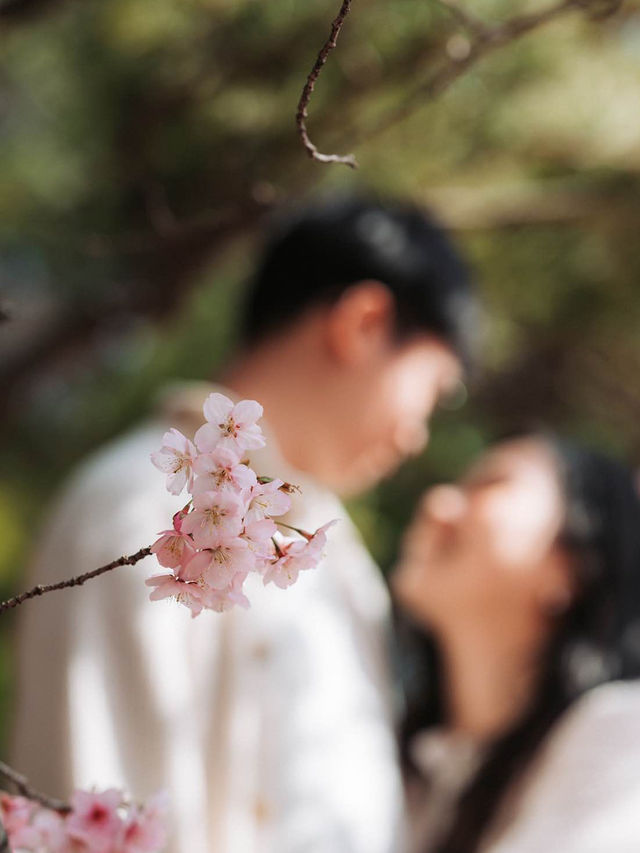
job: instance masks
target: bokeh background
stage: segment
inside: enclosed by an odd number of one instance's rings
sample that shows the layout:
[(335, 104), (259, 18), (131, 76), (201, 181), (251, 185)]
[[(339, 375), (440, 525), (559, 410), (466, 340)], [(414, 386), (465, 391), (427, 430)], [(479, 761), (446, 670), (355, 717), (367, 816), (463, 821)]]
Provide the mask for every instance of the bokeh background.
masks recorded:
[[(311, 103), (310, 132), (322, 150), (357, 151), (359, 171), (310, 162), (298, 142), (293, 121), (300, 90), (339, 4), (330, 0), (0, 0), (0, 311), (8, 317), (0, 326), (0, 589), (2, 598), (23, 586), (28, 555), (52, 493), (81, 457), (149, 412), (158, 389), (173, 378), (208, 378), (234, 347), (234, 320), (265, 216), (276, 205), (323, 190), (351, 191), (365, 186), (431, 206), (470, 257), (491, 319), (483, 369), (463, 399), (436, 417), (430, 452), (349, 508), (383, 568), (389, 567), (415, 499), (428, 483), (454, 476), (496, 435), (524, 422), (549, 424), (640, 463), (640, 6), (630, 1), (606, 21), (573, 14), (495, 53), (457, 81), (447, 93), (382, 133), (372, 133), (382, 115), (447, 55), (464, 55), (466, 34), (454, 17), (434, 0), (357, 0)], [(0, 624), (0, 731), (11, 699), (12, 617)], [(538, 5), (514, 0), (483, 0), (472, 5), (489, 22)]]

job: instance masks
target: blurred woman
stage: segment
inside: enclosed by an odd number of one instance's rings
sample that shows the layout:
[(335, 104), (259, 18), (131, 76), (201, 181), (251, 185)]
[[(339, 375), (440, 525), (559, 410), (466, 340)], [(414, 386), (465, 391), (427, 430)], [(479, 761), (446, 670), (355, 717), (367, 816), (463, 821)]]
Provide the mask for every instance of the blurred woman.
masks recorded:
[(636, 853), (640, 848), (640, 565), (640, 502), (631, 473), (602, 455), (545, 436), (531, 435), (507, 441), (485, 454), (457, 486), (437, 486), (427, 494), (405, 541), (404, 552), (392, 582), (396, 597), (418, 627), (420, 651), (410, 659), (403, 745), (409, 775), (410, 849), (413, 853)]

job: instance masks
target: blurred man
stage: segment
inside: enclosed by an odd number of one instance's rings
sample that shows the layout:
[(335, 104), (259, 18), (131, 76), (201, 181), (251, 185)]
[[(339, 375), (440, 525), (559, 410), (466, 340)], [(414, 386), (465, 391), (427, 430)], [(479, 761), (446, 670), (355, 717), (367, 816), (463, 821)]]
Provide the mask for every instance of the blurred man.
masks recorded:
[[(32, 602), (23, 614), (15, 764), (42, 790), (66, 797), (73, 786), (118, 786), (140, 799), (165, 785), (173, 803), (171, 853), (388, 853), (396, 849), (400, 800), (385, 653), (388, 601), (384, 584), (336, 495), (366, 490), (426, 445), (426, 421), (437, 402), (459, 379), (469, 348), (474, 303), (466, 271), (443, 232), (413, 208), (343, 199), (305, 209), (283, 221), (273, 233), (251, 287), (244, 312), (244, 348), (225, 374), (223, 391), (237, 398), (255, 398), (264, 405), (268, 448), (253, 455), (252, 464), (262, 474), (280, 477), (302, 487), (287, 521), (308, 530), (338, 517), (323, 564), (285, 591), (258, 583), (248, 591), (253, 608), (220, 615), (207, 612), (192, 622), (185, 608), (148, 603), (144, 579), (155, 567), (149, 562), (113, 573), (78, 590)], [(71, 480), (40, 546), (34, 580), (43, 581), (79, 573), (151, 542), (182, 502), (164, 492), (163, 479), (148, 460), (166, 428), (174, 425), (191, 436), (203, 420), (201, 404), (213, 386), (191, 385), (169, 391), (156, 419), (100, 452)]]

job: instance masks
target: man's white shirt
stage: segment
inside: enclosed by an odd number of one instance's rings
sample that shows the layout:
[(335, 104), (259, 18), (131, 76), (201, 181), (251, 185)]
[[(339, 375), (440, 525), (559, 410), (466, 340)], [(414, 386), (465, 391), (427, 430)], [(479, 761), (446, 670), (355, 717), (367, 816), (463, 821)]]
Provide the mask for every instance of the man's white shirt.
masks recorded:
[[(397, 849), (401, 802), (387, 668), (388, 595), (377, 570), (337, 497), (286, 465), (271, 436), (265, 449), (251, 455), (259, 474), (281, 477), (302, 487), (287, 521), (310, 531), (336, 517), (325, 558), (317, 569), (303, 572), (295, 586), (283, 591), (255, 576), (246, 581), (252, 609), (221, 614), (206, 612), (192, 620), (187, 609), (175, 603), (149, 602), (144, 578), (160, 569), (151, 557), (135, 566), (120, 568), (78, 589), (56, 593), (28, 603), (21, 615), (14, 762), (37, 788), (67, 798), (73, 787), (120, 787), (139, 800), (164, 787), (172, 801), (172, 838), (169, 853), (389, 853)], [(187, 498), (170, 496), (148, 457), (170, 425), (192, 432), (203, 420), (200, 407), (211, 386), (176, 389), (167, 398), (164, 415), (103, 449), (78, 472), (61, 497), (40, 544), (31, 581), (48, 582), (81, 573), (151, 543)]]

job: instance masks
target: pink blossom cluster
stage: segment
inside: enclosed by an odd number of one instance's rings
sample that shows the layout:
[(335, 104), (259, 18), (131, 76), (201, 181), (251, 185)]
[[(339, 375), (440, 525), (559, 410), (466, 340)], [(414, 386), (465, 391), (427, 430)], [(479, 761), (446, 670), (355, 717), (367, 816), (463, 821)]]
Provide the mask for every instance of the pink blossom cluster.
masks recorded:
[(125, 803), (121, 791), (110, 789), (103, 792), (76, 791), (71, 799), (71, 810), (66, 813), (59, 813), (23, 797), (0, 794), (0, 811), (11, 849), (16, 853), (115, 853), (157, 853), (167, 844), (164, 818), (167, 806), (165, 793), (151, 797), (145, 806), (136, 806)]
[[(235, 404), (223, 394), (212, 392), (204, 403), (203, 411), (206, 422), (196, 432), (193, 442), (174, 428), (164, 434), (162, 447), (151, 455), (153, 464), (167, 475), (166, 488), (176, 496), (186, 488), (191, 497), (185, 507), (174, 515), (171, 529), (163, 531), (151, 548), (161, 566), (172, 571), (151, 577), (145, 582), (153, 588), (150, 599), (173, 598), (188, 607), (195, 618), (204, 608), (222, 612), (238, 605), (247, 609), (250, 604), (242, 588), (250, 572), (258, 572), (264, 581), (285, 589), (295, 582), (300, 571), (315, 568), (322, 555), (330, 522), (311, 534), (274, 520), (288, 512), (292, 487), (281, 480), (258, 476), (248, 463), (246, 452), (264, 447), (265, 439), (258, 423), (264, 411), (256, 401), (245, 400)], [(298, 539), (285, 539), (278, 527), (296, 532)]]

